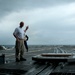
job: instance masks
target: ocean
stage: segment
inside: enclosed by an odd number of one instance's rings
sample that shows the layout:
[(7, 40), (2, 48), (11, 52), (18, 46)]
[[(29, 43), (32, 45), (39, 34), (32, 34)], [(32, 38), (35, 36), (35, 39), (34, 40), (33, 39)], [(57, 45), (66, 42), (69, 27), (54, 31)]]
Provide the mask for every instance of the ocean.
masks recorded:
[[(51, 48), (56, 49), (56, 48), (60, 48), (68, 52), (72, 52), (71, 51), (75, 52), (75, 45), (28, 45), (29, 49), (29, 51), (40, 50), (40, 51), (43, 50), (50, 50)], [(13, 50), (15, 47), (15, 45), (0, 45), (0, 50)]]

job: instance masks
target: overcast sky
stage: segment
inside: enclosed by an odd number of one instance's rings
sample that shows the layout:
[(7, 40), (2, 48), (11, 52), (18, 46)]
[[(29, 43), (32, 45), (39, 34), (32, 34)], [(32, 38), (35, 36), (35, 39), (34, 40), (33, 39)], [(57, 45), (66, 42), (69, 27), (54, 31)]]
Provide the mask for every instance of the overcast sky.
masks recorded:
[(24, 21), (25, 23), (24, 29), (27, 25), (29, 26), (29, 30), (25, 33), (29, 36), (28, 44), (33, 45), (38, 45), (36, 44), (41, 45), (39, 44), (46, 45), (75, 45), (75, 0), (0, 0), (0, 45), (9, 45), (13, 44), (14, 46), (15, 42), (15, 38), (13, 36), (13, 32), (15, 28), (19, 26), (20, 21)]

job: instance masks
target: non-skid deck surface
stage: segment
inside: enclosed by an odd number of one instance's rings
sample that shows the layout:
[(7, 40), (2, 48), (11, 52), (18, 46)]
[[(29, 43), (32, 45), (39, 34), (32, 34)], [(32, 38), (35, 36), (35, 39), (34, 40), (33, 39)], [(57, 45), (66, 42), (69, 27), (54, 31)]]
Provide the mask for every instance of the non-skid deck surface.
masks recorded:
[(69, 63), (65, 65), (64, 64), (60, 66), (60, 65), (55, 68), (50, 75), (75, 75), (75, 63)]
[(71, 65), (69, 63), (65, 62), (59, 62), (58, 64), (56, 63), (57, 64), (49, 62), (44, 62), (32, 60), (32, 57), (38, 55), (42, 54), (43, 53), (48, 53), (53, 51), (53, 49), (51, 50), (46, 50), (48, 51), (44, 50), (40, 51), (36, 52), (37, 51), (31, 52), (26, 53), (24, 57), (27, 59), (26, 61), (16, 62), (15, 61), (14, 55), (12, 53), (11, 55), (13, 56), (10, 56), (10, 55), (6, 57), (7, 63), (3, 64), (0, 65), (0, 75), (69, 75), (67, 74), (71, 75), (75, 75), (75, 67), (74, 69), (75, 65), (75, 64)]

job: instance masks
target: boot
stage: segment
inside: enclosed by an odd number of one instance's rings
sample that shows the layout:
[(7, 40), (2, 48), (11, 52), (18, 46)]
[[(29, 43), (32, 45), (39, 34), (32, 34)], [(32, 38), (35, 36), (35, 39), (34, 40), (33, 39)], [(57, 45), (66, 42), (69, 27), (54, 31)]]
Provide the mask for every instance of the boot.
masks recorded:
[(17, 58), (16, 57), (16, 62), (20, 62), (21, 61)]
[(22, 57), (21, 56), (20, 61), (26, 61), (26, 59)]

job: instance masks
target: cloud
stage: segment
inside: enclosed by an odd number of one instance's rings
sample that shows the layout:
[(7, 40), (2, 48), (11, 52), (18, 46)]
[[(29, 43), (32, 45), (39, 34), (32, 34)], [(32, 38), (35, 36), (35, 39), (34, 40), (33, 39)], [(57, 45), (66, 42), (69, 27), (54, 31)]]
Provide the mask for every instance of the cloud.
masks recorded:
[[(54, 0), (54, 2), (50, 0), (43, 0), (43, 4), (42, 5), (42, 0), (37, 0), (37, 2), (36, 2), (33, 0), (32, 1), (32, 2), (24, 0), (20, 1), (16, 1), (15, 3), (15, 0), (11, 1), (7, 0), (9, 1), (6, 1), (0, 5), (1, 6), (5, 5), (7, 7), (2, 7), (1, 9), (3, 13), (0, 13), (1, 16), (1, 14), (3, 15), (0, 19), (0, 34), (2, 34), (2, 36), (0, 38), (1, 41), (0, 44), (14, 44), (15, 39), (12, 34), (15, 28), (19, 26), (19, 22), (22, 21), (26, 22), (25, 23), (25, 27), (27, 25), (29, 25), (29, 29), (26, 34), (29, 36), (29, 40), (28, 43), (31, 44), (74, 44), (75, 41), (71, 41), (74, 40), (75, 36), (74, 35), (75, 31), (74, 27), (75, 29), (75, 21), (74, 23), (75, 17), (74, 18), (75, 14), (75, 2), (71, 2), (71, 0), (67, 1), (68, 0), (64, 1), (65, 0), (61, 1), (57, 0), (57, 2)], [(14, 2), (14, 6), (13, 4)], [(5, 10), (6, 9), (8, 10)], [(11, 42), (8, 42), (9, 41)]]

